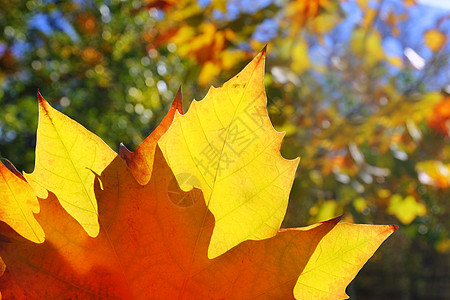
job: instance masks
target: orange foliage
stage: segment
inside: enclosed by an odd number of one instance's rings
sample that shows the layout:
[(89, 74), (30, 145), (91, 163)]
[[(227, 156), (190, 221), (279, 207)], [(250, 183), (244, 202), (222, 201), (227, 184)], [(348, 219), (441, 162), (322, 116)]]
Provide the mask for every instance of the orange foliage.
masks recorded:
[(88, 35), (93, 35), (97, 33), (98, 33), (99, 29), (97, 24), (97, 20), (92, 14), (86, 13), (87, 14), (82, 14), (78, 15), (76, 20), (82, 32)]
[(353, 161), (350, 156), (337, 155), (332, 158), (326, 161), (322, 169), (322, 172), (324, 176), (328, 176), (329, 175), (334, 171), (343, 171), (347, 173), (354, 174), (358, 171)]
[(11, 50), (10, 49), (6, 49), (0, 56), (0, 74), (4, 72), (12, 73), (16, 71), (17, 67), (16, 60)]
[(428, 119), (428, 125), (436, 131), (446, 136), (450, 136), (450, 97), (447, 96), (439, 103), (434, 106), (432, 115)]
[(81, 55), (82, 59), (89, 64), (94, 65), (100, 63), (103, 59), (103, 54), (92, 47), (88, 47), (84, 49), (83, 48)]

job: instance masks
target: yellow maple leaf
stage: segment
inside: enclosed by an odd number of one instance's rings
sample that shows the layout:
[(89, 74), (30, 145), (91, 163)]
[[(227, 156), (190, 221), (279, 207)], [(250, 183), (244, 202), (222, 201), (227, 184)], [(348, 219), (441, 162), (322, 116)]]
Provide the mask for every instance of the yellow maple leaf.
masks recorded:
[(5, 160), (5, 165), (0, 161), (0, 197), (2, 204), (0, 207), (0, 220), (6, 223), (23, 236), (35, 242), (39, 243), (43, 242), (45, 236), (41, 227), (32, 214), (39, 213), (39, 204), (31, 186), (27, 183), (25, 179), (14, 167), (9, 161)]
[[(54, 109), (38, 93), (39, 101), (39, 121), (37, 137), (35, 168), (31, 174), (24, 174), (27, 181), (32, 184), (35, 190), (40, 190), (44, 189), (56, 194), (63, 207), (80, 223), (90, 236), (95, 237), (99, 231), (97, 204), (94, 193), (94, 184), (95, 174), (99, 174), (117, 155), (98, 137), (71, 119)], [(63, 174), (59, 170), (64, 170)]]
[[(292, 184), (299, 159), (289, 161), (282, 158), (279, 153), (283, 133), (279, 133), (274, 130), (268, 117), (264, 87), (264, 53), (259, 55), (237, 75), (220, 88), (211, 88), (205, 98), (200, 102), (194, 101), (186, 114), (182, 116), (177, 114), (170, 129), (161, 139), (159, 143), (169, 165), (173, 169), (182, 189), (187, 191), (195, 187), (201, 189), (205, 195), (206, 204), (217, 219), (209, 249), (209, 258), (217, 257), (246, 239), (261, 239), (275, 235), (279, 228), (285, 213), (290, 188)], [(259, 209), (263, 202), (264, 210)], [(231, 230), (234, 234), (228, 235)], [(191, 180), (186, 180), (187, 175)]]

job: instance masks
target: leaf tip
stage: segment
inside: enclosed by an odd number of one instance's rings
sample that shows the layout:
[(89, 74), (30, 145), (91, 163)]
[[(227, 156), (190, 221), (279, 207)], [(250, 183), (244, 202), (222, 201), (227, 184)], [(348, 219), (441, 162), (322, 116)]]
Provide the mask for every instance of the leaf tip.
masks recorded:
[(267, 50), (267, 44), (265, 44), (265, 45), (261, 51), (261, 55), (264, 57), (265, 57)]
[(38, 88), (37, 93), (37, 94), (39, 106), (41, 108), (44, 110), (46, 114), (49, 112), (49, 108), (51, 108), (51, 107), (48, 103), (44, 98)]
[(27, 180), (23, 177), (23, 176), (15, 167), (8, 159), (1, 157), (0, 158), (0, 163), (4, 165), (9, 171), (19, 178), (25, 181)]
[(177, 111), (181, 114), (183, 114), (182, 97), (182, 89), (181, 84), (180, 86), (175, 97), (173, 101), (172, 106), (171, 108), (175, 109)]
[(38, 88), (37, 93), (37, 95), (39, 103), (44, 103), (45, 101), (45, 100), (41, 94)]
[(339, 223), (342, 219), (344, 215), (343, 214), (341, 215), (336, 217), (325, 221), (320, 222), (317, 224), (323, 224), (330, 223), (335, 224)]
[(389, 225), (393, 233), (394, 232), (400, 227), (397, 225)]
[(127, 147), (121, 142), (119, 146), (119, 156), (123, 159), (127, 161), (130, 157), (131, 155), (131, 151), (127, 149)]
[(344, 215), (345, 214), (342, 214), (330, 220), (331, 221), (336, 223), (336, 224), (340, 222), (342, 219)]

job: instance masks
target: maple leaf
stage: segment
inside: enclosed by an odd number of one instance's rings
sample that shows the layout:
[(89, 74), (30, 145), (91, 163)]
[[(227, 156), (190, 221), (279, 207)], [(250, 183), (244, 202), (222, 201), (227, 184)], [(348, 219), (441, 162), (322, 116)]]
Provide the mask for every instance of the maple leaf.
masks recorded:
[[(289, 161), (282, 158), (279, 152), (282, 135), (274, 131), (267, 115), (263, 81), (264, 53), (260, 53), (241, 73), (217, 90), (212, 89), (201, 103), (194, 104), (186, 115), (181, 116), (181, 93), (177, 95), (170, 111), (161, 124), (133, 154), (121, 146), (121, 159), (97, 137), (75, 122), (53, 109), (39, 96), (40, 115), (35, 172), (24, 177), (14, 170), (1, 165), (2, 185), (12, 186), (5, 195), (0, 208), (0, 255), (4, 262), (0, 261), (0, 290), (4, 298), (46, 299), (50, 298), (195, 299), (286, 299), (290, 298), (323, 299), (346, 298), (345, 287), (383, 241), (395, 230), (395, 226), (360, 225), (339, 223), (339, 218), (301, 228), (278, 230), (298, 160)], [(209, 171), (214, 172), (217, 183), (207, 188), (193, 172), (199, 172), (198, 160), (187, 159), (186, 145), (201, 150), (206, 141), (198, 136), (203, 132), (208, 137), (216, 137), (226, 132), (226, 138), (218, 140), (223, 150), (213, 154)], [(229, 138), (235, 122), (252, 122), (261, 125), (259, 135), (236, 158), (235, 164), (223, 164), (227, 149), (236, 150), (240, 143), (232, 143)], [(223, 227), (221, 221), (231, 211), (238, 213), (231, 228)], [(36, 238), (40, 245), (30, 240), (37, 227), (45, 232), (45, 241)], [(223, 246), (212, 238), (218, 226), (222, 226)], [(231, 184), (227, 188), (219, 189), (225, 173)], [(39, 199), (39, 214), (31, 190), (31, 185)], [(251, 197), (260, 193), (260, 189), (274, 191), (265, 196)], [(250, 210), (245, 205), (253, 198), (257, 199)], [(189, 174), (179, 173), (187, 166), (193, 167)], [(215, 104), (220, 104), (218, 114), (212, 114)], [(198, 120), (206, 121), (209, 126), (199, 126)], [(209, 146), (218, 141), (205, 139)], [(260, 233), (251, 235), (247, 229)]]
[(212, 88), (201, 102), (193, 101), (188, 112), (184, 115), (176, 115), (170, 129), (159, 141), (162, 150), (182, 189), (187, 191), (194, 187), (201, 189), (205, 196), (206, 204), (215, 217), (216, 221), (209, 251), (209, 258), (217, 257), (246, 239), (261, 239), (276, 235), (285, 214), (290, 191), (299, 159), (288, 161), (280, 156), (280, 146), (284, 133), (279, 133), (274, 130), (268, 116), (266, 105), (267, 100), (264, 90), (264, 54), (262, 53), (249, 64), (241, 72), (218, 89)]
[(53, 109), (38, 92), (39, 104), (39, 120), (37, 136), (35, 167), (31, 174), (24, 174), (40, 198), (46, 198), (47, 190), (57, 195), (60, 202), (70, 215), (77, 219), (90, 236), (95, 237), (99, 231), (97, 205), (93, 188), (95, 173), (100, 173), (105, 167), (109, 165), (116, 155), (102, 140), (79, 124), (72, 121), (66, 116)]

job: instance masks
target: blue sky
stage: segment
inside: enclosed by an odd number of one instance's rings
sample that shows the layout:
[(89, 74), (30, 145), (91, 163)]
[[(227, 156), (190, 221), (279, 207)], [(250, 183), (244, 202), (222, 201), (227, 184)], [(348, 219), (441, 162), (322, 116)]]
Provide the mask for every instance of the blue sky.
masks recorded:
[(450, 0), (417, 0), (417, 2), (421, 4), (435, 7), (445, 9), (450, 11)]

